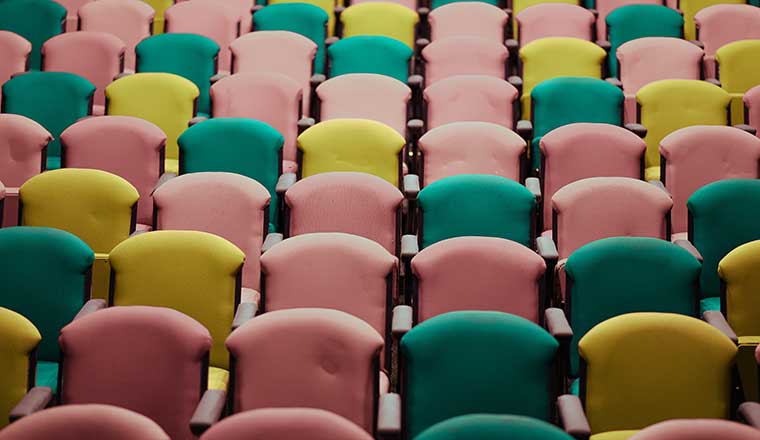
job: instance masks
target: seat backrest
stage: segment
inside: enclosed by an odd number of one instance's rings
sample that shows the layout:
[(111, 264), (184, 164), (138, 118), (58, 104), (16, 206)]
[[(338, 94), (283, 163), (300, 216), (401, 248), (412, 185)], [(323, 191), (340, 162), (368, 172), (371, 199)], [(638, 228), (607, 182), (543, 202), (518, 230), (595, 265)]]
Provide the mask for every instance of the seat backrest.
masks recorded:
[(288, 223), (285, 227), (290, 237), (318, 232), (340, 232), (357, 235), (375, 241), (393, 255), (398, 255), (399, 243), (400, 212), (403, 195), (395, 186), (379, 177), (367, 173), (355, 172), (328, 172), (311, 176), (296, 183), (286, 192), (285, 199), (288, 209)]
[(242, 277), (242, 286), (259, 291), (260, 268), (258, 262), (264, 237), (269, 228), (269, 219), (266, 213), (270, 206), (270, 195), (266, 188), (251, 178), (237, 174), (222, 172), (201, 172), (182, 175), (163, 184), (154, 193), (156, 208), (156, 228), (160, 230), (194, 230), (212, 233), (228, 240), (242, 250), (246, 256)]
[(8, 187), (18, 188), (28, 179), (44, 170), (46, 165), (44, 152), (49, 144), (53, 139), (52, 135), (42, 126), (33, 120), (23, 116), (11, 114), (0, 114), (0, 175), (4, 184)]
[(41, 48), (44, 42), (53, 36), (63, 33), (67, 12), (63, 6), (51, 0), (5, 0), (0, 5), (0, 30), (10, 31), (19, 35), (31, 43), (32, 49), (29, 59), (29, 67), (34, 70), (39, 70), (41, 65)]
[(697, 318), (671, 313), (632, 313), (609, 319), (591, 329), (579, 342), (580, 355), (585, 362), (585, 377), (581, 377), (581, 394), (592, 433), (627, 429), (640, 429), (664, 420), (679, 418), (729, 418), (731, 403), (731, 379), (737, 348), (722, 332)]
[[(524, 10), (532, 6), (543, 3), (547, 3), (547, 0), (514, 0), (511, 5), (513, 12), (513, 16), (517, 16)], [(582, 5), (582, 2), (575, 0), (549, 0), (548, 3), (564, 3), (576, 5)], [(519, 38), (518, 31), (516, 27), (513, 29), (514, 33), (513, 38)]]
[(73, 33), (78, 31), (78, 20), (77, 13), (79, 8), (94, 0), (56, 0), (56, 2), (60, 4), (66, 8), (67, 12), (65, 23), (65, 32)]
[(476, 2), (460, 2), (450, 3), (432, 10), (428, 16), (430, 31), (431, 41), (458, 36), (476, 36), (500, 43), (509, 36), (505, 34), (505, 27), (508, 23), (509, 17), (505, 11), (498, 7), (488, 3), (474, 1)]
[(129, 116), (104, 116), (95, 118), (87, 118), (72, 125), (61, 134), (61, 142), (64, 152), (64, 166), (72, 168), (90, 168), (103, 170), (119, 175), (131, 183), (140, 193), (137, 216), (137, 223), (149, 225), (153, 223), (153, 204), (151, 193), (164, 169), (163, 158), (166, 141), (166, 136), (160, 128), (149, 121)]
[(5, 427), (8, 423), (8, 417), (10, 412), (34, 384), (33, 381), (36, 362), (35, 350), (41, 339), (40, 333), (28, 319), (12, 310), (0, 307), (0, 353), (3, 359), (0, 377), (0, 427)]
[(619, 77), (622, 81), (624, 93), (635, 95), (639, 89), (649, 83), (663, 79), (685, 79), (700, 80), (702, 73), (702, 62), (704, 51), (694, 44), (678, 38), (668, 37), (645, 37), (623, 43), (617, 50), (617, 56), (619, 64)]
[(383, 337), (368, 324), (359, 318), (337, 310), (300, 308), (263, 313), (239, 328), (227, 340), (227, 346), (234, 360), (235, 373), (232, 403), (233, 412), (276, 407), (308, 407), (328, 410), (345, 418), (372, 433), (376, 409), (379, 354), (383, 345)]
[(754, 127), (760, 127), (760, 86), (755, 86), (746, 92), (743, 97), (745, 121), (744, 122)]
[(693, 16), (696, 28), (696, 38), (704, 45), (706, 67), (705, 72), (708, 78), (715, 77), (714, 57), (717, 50), (721, 47), (734, 41), (760, 38), (760, 11), (757, 7), (747, 4), (717, 4), (700, 10)]
[[(521, 178), (521, 168), (526, 150), (526, 141), (514, 132), (500, 125), (486, 122), (466, 121), (464, 122), (453, 122), (431, 129), (419, 139), (419, 149), (422, 153), (424, 162), (420, 173), (424, 184), (426, 185), (446, 177), (459, 174), (496, 174), (519, 182)], [(449, 81), (445, 80), (438, 85)]]
[[(211, 336), (204, 326), (186, 315), (172, 309), (159, 307), (132, 306), (128, 307), (111, 307), (78, 319), (67, 326), (61, 332), (60, 343), (64, 356), (61, 402), (67, 405), (96, 403), (118, 406), (149, 417), (174, 439), (194, 439), (189, 428), (189, 420), (206, 386), (203, 380), (207, 373)], [(150, 374), (146, 374), (146, 362), (150, 362)], [(102, 374), (106, 365), (110, 374)]]
[(681, 419), (665, 421), (651, 426), (634, 435), (630, 440), (676, 440), (687, 438), (694, 440), (709, 440), (717, 437), (727, 440), (751, 440), (757, 437), (757, 430), (749, 426), (739, 423), (725, 420), (705, 419)]
[(329, 18), (327, 24), (327, 32), (328, 36), (334, 36), (335, 18), (335, 14), (334, 12), (336, 3), (331, 0), (269, 0), (267, 4), (296, 3), (306, 3), (320, 7), (326, 14)]
[(760, 84), (760, 76), (756, 72), (760, 65), (757, 60), (760, 58), (760, 41), (756, 40), (739, 40), (727, 44), (721, 47), (716, 51), (715, 58), (718, 64), (718, 73), (721, 83), (722, 88), (731, 93), (742, 94), (756, 85)]
[(481, 414), (471, 414), (451, 418), (436, 424), (425, 430), (416, 438), (420, 440), (454, 440), (464, 438), (476, 438), (482, 440), (502, 440), (506, 438), (513, 440), (572, 440), (571, 436), (550, 423), (524, 416)]
[[(0, 86), (11, 78), (13, 74), (23, 72), (27, 70), (27, 65), (32, 48), (31, 43), (22, 37), (12, 32), (0, 30), (0, 50), (3, 54), (2, 62), (0, 60)], [(0, 98), (2, 98), (2, 91), (0, 88)]]
[(718, 271), (721, 281), (721, 294), (725, 296), (725, 303), (723, 307), (733, 330), (740, 336), (754, 336), (760, 333), (756, 311), (757, 297), (756, 293), (760, 280), (757, 269), (760, 265), (758, 258), (758, 249), (760, 249), (760, 241), (753, 241), (739, 246), (728, 253), (718, 264)]
[(399, 349), (403, 367), (402, 384), (403, 408), (402, 425), (408, 438), (412, 438), (430, 426), (459, 415), (483, 413), (521, 415), (548, 421), (553, 401), (551, 378), (559, 344), (550, 334), (536, 324), (514, 315), (500, 312), (472, 311), (458, 311), (436, 316), (416, 326), (402, 338)]
[(138, 43), (151, 35), (155, 12), (152, 7), (145, 2), (138, 0), (97, 0), (84, 5), (78, 10), (80, 27), (82, 31), (107, 32), (119, 38), (126, 46), (124, 61), (125, 69), (135, 71), (135, 48)]
[[(461, 0), (431, 0), (431, 10), (434, 10), (440, 7), (453, 3), (459, 2)], [(498, 1), (494, 0), (474, 0), (481, 3), (485, 3), (490, 5), (497, 6), (499, 5)]]
[(684, 23), (684, 38), (688, 40), (696, 39), (697, 35), (694, 17), (697, 12), (707, 7), (718, 4), (745, 4), (746, 0), (677, 0), (677, 8), (683, 13)]
[(533, 219), (536, 208), (535, 198), (531, 192), (518, 183), (501, 176), (473, 174), (465, 174), (447, 177), (428, 185), (419, 192), (418, 199), (421, 218), (421, 247), (424, 248), (444, 239), (462, 236), (477, 236), (498, 237), (512, 240), (527, 246), (531, 246), (535, 230)]
[[(618, 8), (633, 4), (642, 4), (663, 5), (662, 0), (594, 0), (594, 8), (597, 12), (596, 25), (596, 34), (598, 38), (607, 39), (607, 23), (606, 19), (609, 14)], [(614, 51), (609, 53), (615, 54)]]
[(518, 98), (519, 93), (517, 89), (504, 79), (493, 76), (474, 75), (456, 75), (445, 78), (424, 89), (424, 96), (428, 130), (453, 122), (466, 121), (477, 121), (494, 123), (510, 129), (514, 129), (515, 119), (515, 102)]
[(142, 0), (150, 6), (155, 12), (154, 24), (152, 34), (160, 34), (164, 32), (164, 13), (166, 9), (172, 6), (176, 2), (173, 0)]
[(402, 42), (411, 48), (414, 48), (415, 42), (416, 26), (419, 21), (417, 12), (402, 5), (390, 2), (367, 2), (349, 6), (341, 14), (340, 18), (343, 28), (343, 37), (347, 37), (362, 35), (379, 35), (393, 38)]
[(592, 12), (576, 4), (562, 3), (539, 3), (522, 10), (515, 18), (519, 29), (519, 41), (521, 45), (525, 45), (537, 39), (549, 37), (572, 37), (592, 42), (595, 22), (596, 18)]
[(407, 82), (413, 51), (410, 47), (399, 41), (392, 38), (381, 36), (371, 36), (361, 35), (342, 39), (328, 47), (328, 76), (333, 77), (350, 73), (374, 73), (389, 76), (405, 83)]
[(425, 67), (425, 81), (428, 86), (434, 84), (438, 81), (457, 75), (484, 75), (504, 79), (506, 74), (506, 64), (509, 56), (507, 48), (502, 43), (475, 36), (466, 35), (450, 37), (433, 41), (422, 50), (422, 57)]

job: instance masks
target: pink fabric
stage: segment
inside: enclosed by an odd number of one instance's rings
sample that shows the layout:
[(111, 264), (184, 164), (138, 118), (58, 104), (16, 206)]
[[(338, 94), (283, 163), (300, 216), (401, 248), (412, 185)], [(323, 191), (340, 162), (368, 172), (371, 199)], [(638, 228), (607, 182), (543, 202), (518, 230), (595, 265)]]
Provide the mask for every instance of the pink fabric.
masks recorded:
[[(232, 10), (240, 20), (240, 35), (251, 32), (252, 24), (252, 17), (251, 10), (255, 4), (254, 0), (215, 0), (213, 4), (221, 4), (225, 7)], [(190, 0), (175, 0), (175, 3), (185, 2)]]
[(404, 198), (402, 193), (393, 185), (379, 177), (365, 173), (353, 172), (329, 172), (310, 176), (294, 184), (285, 194), (285, 201), (290, 211), (289, 235), (294, 236), (317, 232), (341, 232), (361, 236), (377, 242), (389, 252), (395, 255), (398, 244), (397, 232), (399, 211)]
[(592, 12), (576, 4), (562, 3), (544, 3), (531, 6), (523, 10), (515, 17), (518, 25), (520, 46), (524, 46), (534, 40), (547, 37), (571, 37), (589, 41), (593, 40), (594, 25), (596, 18)]
[(62, 34), (47, 40), (42, 47), (44, 58), (42, 70), (74, 73), (86, 79), (96, 86), (96, 90), (93, 100), (94, 105), (105, 106), (105, 89), (122, 70), (122, 63), (125, 52), (125, 45), (119, 38), (111, 34), (102, 32), (82, 31)]
[(660, 143), (660, 152), (666, 161), (665, 180), (666, 187), (673, 197), (674, 205), (672, 215), (672, 233), (687, 232), (688, 214), (686, 203), (689, 197), (699, 188), (714, 181), (733, 178), (758, 178), (758, 163), (760, 159), (760, 139), (741, 130), (726, 126), (694, 126), (680, 129), (666, 136)]
[(148, 418), (132, 411), (110, 405), (87, 404), (83, 405), (67, 405), (50, 408), (25, 417), (10, 425), (0, 432), (0, 440), (47, 440), (51, 439), (66, 440), (99, 439), (118, 440), (132, 440), (136, 439), (151, 440), (169, 440), (169, 436), (154, 422)]
[(694, 21), (698, 31), (699, 41), (703, 42), (705, 54), (705, 78), (715, 77), (715, 52), (724, 45), (734, 41), (750, 39), (760, 39), (760, 9), (754, 6), (745, 4), (718, 4), (702, 9), (695, 14)]
[(322, 309), (290, 309), (264, 313), (239, 328), (227, 338), (226, 345), (236, 362), (234, 389), (233, 410), (237, 412), (253, 409), (279, 407), (310, 407), (328, 410), (347, 419), (372, 433), (376, 393), (375, 384), (378, 377), (376, 362), (384, 340), (369, 324), (360, 319), (338, 310)]
[(420, 322), (443, 313), (459, 310), (497, 310), (518, 315), (534, 322), (538, 322), (539, 304), (539, 283), (546, 269), (544, 261), (537, 253), (522, 245), (505, 239), (488, 237), (459, 237), (441, 241), (421, 251), (412, 261), (412, 269), (418, 280), (419, 291), (418, 310)]
[(79, 8), (94, 0), (55, 0), (55, 2), (65, 7), (67, 11), (65, 26), (65, 32), (76, 32), (78, 29), (78, 15), (77, 15)]
[(520, 181), (521, 157), (526, 151), (526, 142), (514, 132), (500, 125), (486, 122), (466, 121), (468, 122), (455, 122), (440, 126), (429, 131), (419, 139), (419, 146), (424, 162), (423, 185), (428, 185), (440, 179), (457, 174), (493, 174), (502, 176), (516, 181)]
[(484, 75), (505, 79), (505, 67), (509, 55), (506, 47), (501, 42), (493, 41), (484, 38), (471, 36), (460, 36), (436, 40), (422, 49), (422, 54), (425, 64), (425, 74), (426, 84), (430, 86), (440, 80), (457, 75)]
[(84, 119), (72, 125), (61, 134), (61, 141), (65, 149), (65, 166), (71, 168), (90, 168), (103, 170), (121, 176), (132, 184), (140, 194), (136, 222), (149, 225), (153, 223), (153, 204), (151, 193), (160, 176), (161, 154), (166, 142), (166, 137), (162, 130), (152, 123), (139, 118), (127, 116), (103, 116)]
[(202, 374), (207, 367), (204, 362), (211, 346), (211, 338), (208, 331), (196, 321), (173, 309), (141, 306), (111, 307), (74, 321), (62, 329), (59, 341), (64, 354), (62, 400), (66, 404), (99, 403), (119, 406), (147, 416), (156, 422), (174, 439), (194, 439), (189, 427), (189, 420), (200, 398)]
[(313, 63), (317, 50), (317, 45), (309, 39), (296, 33), (285, 31), (259, 31), (246, 34), (234, 41), (230, 46), (232, 57), (232, 73), (245, 72), (266, 72), (282, 74), (289, 77), (302, 86), (303, 92), (303, 103), (302, 112), (304, 116), (308, 116), (310, 100), (310, 79), (313, 72)]
[(431, 41), (439, 40), (444, 38), (460, 36), (471, 36), (484, 38), (494, 42), (503, 43), (505, 36), (504, 29), (509, 18), (505, 11), (495, 6), (486, 3), (476, 2), (454, 2), (434, 9), (430, 12), (428, 19), (430, 27)]
[[(0, 58), (0, 87), (14, 74), (27, 71), (27, 61), (32, 49), (32, 44), (22, 37), (12, 32), (0, 30), (0, 54), (3, 54)], [(2, 98), (2, 90), (0, 89), (0, 98)]]
[(650, 237), (666, 239), (666, 216), (674, 204), (671, 199), (664, 191), (644, 181), (625, 177), (591, 177), (571, 183), (558, 190), (551, 199), (553, 208), (557, 213), (557, 224), (553, 225), (557, 232), (557, 246), (560, 258), (566, 258), (578, 248), (592, 241), (608, 237), (625, 236)]
[[(760, 86), (756, 86), (746, 92), (743, 97), (745, 109), (745, 123), (746, 123), (756, 128), (760, 128)], [(760, 129), (757, 134), (760, 138)]]
[(699, 47), (682, 39), (663, 37), (647, 37), (633, 40), (625, 43), (618, 48), (617, 55), (619, 62), (619, 70), (625, 96), (625, 121), (634, 124), (637, 120), (637, 110), (636, 93), (644, 86), (652, 82), (665, 79), (686, 79), (697, 80), (701, 79), (702, 63), (704, 53)]
[(85, 4), (79, 11), (80, 28), (84, 31), (105, 32), (117, 36), (126, 45), (125, 58), (125, 70), (135, 71), (135, 46), (145, 38), (150, 36), (151, 27), (155, 13), (152, 7), (140, 0), (98, 0)]
[(514, 128), (514, 103), (518, 98), (518, 90), (503, 79), (491, 76), (479, 75), (459, 75), (446, 78), (424, 89), (424, 98), (427, 105), (427, 125), (429, 130), (451, 122), (468, 121), (477, 121), (494, 123), (510, 129)]
[(732, 421), (711, 419), (683, 419), (679, 420), (670, 420), (653, 425), (633, 435), (629, 440), (712, 440), (716, 439), (725, 440), (755, 440), (760, 438), (760, 433), (755, 428)]
[(321, 102), (320, 119), (325, 120), (344, 118), (354, 118), (375, 120), (396, 129), (402, 136), (406, 136), (407, 106), (411, 97), (411, 89), (405, 84), (393, 78), (383, 75), (382, 74), (347, 74), (329, 79), (316, 88), (316, 92)]
[[(664, 4), (662, 0), (596, 0), (595, 5), (598, 15), (596, 19), (597, 34), (597, 38), (600, 39), (606, 40), (607, 38), (606, 18), (609, 13), (620, 7), (633, 4), (653, 4), (660, 5)], [(675, 4), (675, 0), (667, 0), (671, 1)]]
[(552, 212), (551, 201), (554, 195), (559, 189), (572, 182), (590, 177), (618, 177), (641, 178), (641, 166), (646, 147), (645, 142), (636, 135), (623, 128), (607, 124), (587, 123), (575, 123), (557, 128), (543, 137), (540, 142), (540, 150), (544, 160), (543, 175), (543, 219), (545, 228), (552, 229)]
[(228, 240), (242, 250), (246, 256), (246, 261), (243, 267), (243, 287), (259, 291), (260, 275), (259, 258), (261, 254), (261, 248), (268, 226), (268, 219), (265, 215), (265, 209), (269, 204), (271, 196), (265, 187), (251, 178), (233, 173), (213, 172), (202, 172), (183, 175), (166, 182), (155, 191), (154, 196), (157, 212), (157, 229), (162, 230), (195, 230), (212, 233)]

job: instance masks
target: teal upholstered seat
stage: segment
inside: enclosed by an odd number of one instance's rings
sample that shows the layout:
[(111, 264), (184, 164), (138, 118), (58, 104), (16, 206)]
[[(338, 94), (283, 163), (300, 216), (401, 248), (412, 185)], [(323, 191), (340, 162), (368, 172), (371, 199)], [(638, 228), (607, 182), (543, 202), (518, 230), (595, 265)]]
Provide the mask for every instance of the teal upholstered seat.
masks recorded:
[(501, 3), (497, 0), (431, 0), (431, 10), (441, 6), (452, 3), (464, 1), (475, 1), (490, 4), (498, 7)]
[(350, 73), (371, 73), (385, 75), (406, 83), (409, 75), (409, 65), (414, 51), (406, 44), (392, 38), (381, 36), (354, 36), (340, 40), (328, 48), (329, 68), (329, 76), (333, 77)]
[(508, 415), (476, 414), (471, 414), (452, 418), (439, 423), (427, 429), (417, 436), (415, 440), (459, 440), (466, 439), (489, 440), (573, 440), (571, 436), (552, 424), (529, 417)]
[(41, 48), (45, 41), (56, 35), (63, 33), (63, 28), (67, 13), (66, 9), (61, 5), (51, 0), (1, 0), (0, 5), (0, 29), (16, 33), (32, 43), (32, 51), (30, 55), (29, 64), (30, 69), (38, 71), (41, 67)]

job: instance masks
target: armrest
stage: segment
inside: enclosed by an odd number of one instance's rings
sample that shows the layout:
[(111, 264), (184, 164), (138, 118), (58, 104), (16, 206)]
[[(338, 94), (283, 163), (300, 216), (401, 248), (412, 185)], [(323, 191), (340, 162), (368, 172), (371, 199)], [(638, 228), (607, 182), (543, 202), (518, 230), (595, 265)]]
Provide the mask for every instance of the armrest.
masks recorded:
[(716, 78), (707, 78), (703, 80), (719, 87), (721, 87), (721, 82)]
[(408, 234), (402, 235), (401, 244), (401, 256), (402, 260), (408, 260), (410, 259), (419, 253), (418, 239), (416, 235)]
[(188, 127), (191, 127), (197, 124), (205, 121), (209, 119), (208, 117), (204, 116), (196, 116), (189, 120), (188, 123)]
[(746, 124), (738, 124), (733, 127), (747, 132), (752, 135), (756, 135), (758, 130), (754, 127), (750, 125)]
[(129, 76), (133, 74), (131, 71), (125, 71), (119, 73), (113, 77), (113, 81)]
[(621, 89), (622, 91), (623, 87), (623, 84), (621, 80), (617, 78), (611, 77), (607, 77), (609, 78), (605, 78), (605, 81)]
[(317, 122), (312, 118), (307, 117), (303, 117), (297, 123), (299, 135), (309, 128), (313, 126)]
[(643, 125), (636, 123), (625, 123), (624, 128), (630, 131), (638, 136), (642, 139), (646, 137), (647, 133), (647, 129)]
[(507, 15), (507, 17), (511, 18), (513, 15), (513, 9), (511, 8), (502, 8), (502, 9)]
[(334, 14), (336, 15), (336, 19), (337, 18), (345, 11), (346, 7), (342, 5), (336, 5), (334, 8)]
[(559, 341), (564, 341), (569, 342), (573, 335), (573, 331), (567, 319), (563, 310), (559, 308), (547, 308), (545, 312), (545, 320), (547, 329), (552, 336)]
[(269, 233), (265, 238), (264, 243), (263, 241), (261, 252), (264, 253), (284, 240), (283, 234), (279, 233)]
[(430, 12), (430, 8), (426, 7), (419, 7), (418, 9), (417, 7), (417, 12), (421, 19), (424, 16), (428, 16)]
[(217, 73), (210, 78), (210, 83), (213, 84), (226, 77), (231, 76), (227, 73)]
[(253, 302), (242, 302), (238, 305), (232, 324), (232, 331), (236, 330), (236, 329), (255, 317), (258, 310), (258, 304)]
[(754, 402), (744, 402), (739, 406), (738, 411), (739, 416), (749, 425), (755, 428), (760, 429), (760, 403)]
[(399, 305), (394, 308), (392, 314), (392, 325), (391, 332), (394, 338), (399, 339), (405, 334), (409, 332), (413, 325), (413, 311), (411, 306), (403, 305)]
[(326, 76), (323, 74), (315, 74), (310, 77), (310, 85), (312, 89), (313, 90), (326, 80)]
[(529, 145), (533, 136), (533, 129), (532, 122), (527, 120), (518, 120), (516, 126), (516, 133), (526, 140)]
[(603, 49), (608, 52), (611, 48), (611, 44), (609, 41), (605, 40), (598, 40), (595, 42), (597, 46), (601, 47)]
[(378, 404), (377, 427), (377, 432), (381, 438), (395, 438), (401, 435), (401, 409), (402, 407), (400, 395), (395, 393), (388, 393), (380, 396)]
[(206, 390), (196, 408), (190, 420), (190, 426), (191, 432), (197, 436), (202, 434), (220, 419), (226, 403), (226, 392), (223, 390)]
[(649, 180), (646, 182), (654, 186), (664, 192), (669, 196), (671, 196), (671, 195), (664, 185), (660, 180)]
[(522, 93), (523, 87), (523, 79), (518, 76), (514, 75), (507, 77), (507, 82), (509, 83), (518, 90), (518, 92)]
[(525, 179), (525, 187), (535, 196), (536, 200), (540, 200), (542, 195), (540, 185), (540, 180), (535, 177), (529, 177)]
[(406, 198), (411, 199), (416, 199), (420, 189), (419, 176), (415, 174), (408, 174), (403, 177), (403, 192)]
[(28, 391), (17, 405), (13, 408), (9, 414), (9, 419), (11, 423), (19, 419), (32, 414), (45, 408), (49, 403), (52, 400), (53, 394), (51, 389), (47, 387), (34, 387)]
[(154, 187), (151, 192), (152, 196), (156, 190), (162, 185), (172, 179), (176, 177), (177, 177), (177, 175), (173, 173), (168, 173), (166, 172), (160, 176)]
[(704, 49), (704, 45), (701, 41), (693, 39), (691, 40), (687, 40), (688, 42), (693, 44), (698, 47), (702, 49)]
[(339, 41), (340, 41), (340, 38), (336, 36), (332, 36), (325, 39), (325, 44), (326, 48)]
[(74, 318), (74, 321), (84, 317), (95, 312), (106, 308), (107, 306), (105, 299), (89, 299), (83, 306)]
[(558, 251), (556, 245), (551, 237), (545, 236), (540, 236), (536, 238), (536, 245), (537, 251), (540, 256), (546, 260), (558, 260)]
[(597, 9), (593, 9), (592, 7), (592, 9), (588, 9), (588, 11), (592, 13), (594, 15), (597, 19), (599, 14)]
[(674, 244), (686, 250), (696, 259), (701, 263), (704, 260), (700, 253), (696, 248), (690, 241), (682, 239), (674, 240)]
[[(424, 129), (424, 121), (417, 118), (408, 120), (406, 125), (408, 133), (412, 134), (415, 139), (418, 139), (421, 135)], [(413, 75), (409, 77), (410, 82), (413, 79), (416, 83), (423, 78), (419, 75)], [(417, 78), (411, 78), (415, 76)]]
[(430, 44), (430, 40), (426, 38), (419, 38), (415, 40), (415, 48), (417, 51), (417, 53), (421, 53), (421, 52), (426, 46)]
[(410, 88), (415, 89), (415, 88), (421, 91), (423, 87), (424, 83), (424, 78), (423, 76), (418, 74), (413, 74), (415, 75), (410, 75), (407, 80), (407, 83)]
[(152, 232), (149, 230), (136, 230), (127, 237), (130, 238), (143, 234), (150, 232)]
[(297, 173), (284, 173), (279, 176), (275, 189), (277, 194), (280, 195), (286, 192), (292, 185), (296, 183), (297, 179)]
[(705, 311), (703, 314), (703, 318), (706, 322), (714, 327), (720, 331), (733, 342), (738, 345), (738, 338), (737, 336), (723, 315), (720, 311)]
[(557, 407), (561, 424), (565, 431), (576, 439), (588, 439), (591, 433), (591, 429), (581, 402), (579, 397), (574, 395), (561, 395), (557, 401)]
[(510, 54), (511, 53), (516, 53), (519, 49), (519, 43), (516, 39), (510, 38), (506, 40), (505, 40), (504, 44), (507, 48)]

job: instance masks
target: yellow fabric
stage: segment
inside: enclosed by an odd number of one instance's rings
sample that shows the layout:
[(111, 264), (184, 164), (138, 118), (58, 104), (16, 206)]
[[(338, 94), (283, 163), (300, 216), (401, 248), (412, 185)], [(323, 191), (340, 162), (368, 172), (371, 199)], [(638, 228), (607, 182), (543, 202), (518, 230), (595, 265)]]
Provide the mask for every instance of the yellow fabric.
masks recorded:
[(757, 347), (760, 343), (760, 336), (746, 336), (744, 337), (739, 337), (739, 345), (737, 359), (737, 363), (740, 379), (744, 394), (745, 400), (750, 401), (758, 401), (758, 366), (754, 354)]
[(0, 307), (0, 429), (8, 424), (8, 415), (13, 408), (23, 397), (32, 384), (28, 381), (30, 369), (29, 357), (31, 353), (37, 346), (41, 339), (40, 333), (30, 321), (21, 315), (8, 309)]
[(731, 401), (731, 375), (737, 352), (736, 346), (719, 331), (701, 320), (684, 315), (657, 313), (633, 313), (612, 318), (594, 327), (579, 341), (579, 352), (586, 364), (586, 394), (585, 409), (593, 433), (639, 429), (664, 420), (679, 418), (728, 418)]
[(760, 336), (760, 240), (741, 245), (727, 254), (718, 264), (718, 274), (725, 285), (726, 299), (726, 308), (727, 320), (738, 336)]
[(110, 270), (109, 257), (107, 253), (95, 253), (95, 259), (93, 263), (92, 273), (91, 298), (108, 300), (108, 296), (110, 281)]
[(208, 389), (227, 390), (229, 382), (229, 372), (223, 368), (210, 367), (208, 375)]
[(656, 174), (654, 168), (648, 178), (653, 179), (659, 179), (659, 168), (660, 164), (659, 145), (661, 141), (665, 136), (678, 129), (694, 125), (727, 125), (727, 115), (730, 98), (729, 94), (719, 87), (704, 81), (690, 80), (668, 79), (654, 82), (642, 87), (635, 97), (640, 107), (641, 118), (640, 122), (648, 129), (645, 139), (647, 145), (646, 158), (646, 168), (657, 167)]
[(108, 104), (106, 111), (107, 115), (124, 115), (138, 117), (149, 121), (160, 127), (167, 136), (165, 153), (166, 165), (170, 165), (170, 160), (178, 160), (177, 138), (187, 127), (188, 121), (195, 116), (195, 103), (199, 95), (199, 89), (190, 81), (177, 75), (166, 73), (136, 73), (122, 78), (110, 84), (105, 91)]
[(627, 430), (623, 431), (616, 431), (608, 432), (592, 435), (589, 440), (626, 440), (628, 439), (638, 432), (638, 430)]
[(530, 115), (530, 93), (535, 86), (545, 80), (565, 76), (602, 78), (602, 65), (606, 56), (606, 52), (596, 44), (579, 39), (566, 37), (551, 37), (536, 40), (521, 48), (519, 54), (522, 63), (523, 83), (523, 92), (522, 101), (523, 115)]
[(153, 34), (159, 34), (164, 32), (164, 11), (168, 8), (174, 4), (174, 0), (142, 0), (151, 6), (155, 11), (154, 23), (153, 28)]
[[(513, 6), (513, 12), (510, 18), (515, 17), (523, 10), (531, 6), (539, 4), (548, 3), (565, 3), (569, 4), (578, 5), (578, 0), (515, 0), (512, 2)], [(513, 28), (513, 36), (516, 40), (518, 37), (518, 26), (514, 25)]]
[(334, 0), (269, 0), (267, 4), (294, 3), (304, 3), (311, 4), (317, 6), (321, 8), (327, 13), (328, 17), (328, 36), (334, 36), (334, 28), (335, 22), (334, 15), (335, 4)]
[(746, 0), (679, 0), (678, 5), (679, 9), (682, 11), (684, 20), (684, 39), (688, 40), (692, 40), (696, 39), (696, 29), (694, 19), (695, 14), (700, 10), (713, 5), (720, 4), (745, 4)]
[(384, 36), (396, 39), (406, 44), (411, 48), (415, 48), (415, 28), (419, 20), (418, 14), (407, 7), (395, 3), (377, 2), (355, 4), (345, 9), (340, 18), (343, 25), (343, 38), (360, 35), (375, 35)]
[(760, 84), (760, 40), (743, 40), (727, 44), (718, 49), (715, 56), (719, 67), (719, 74), (722, 88), (731, 94), (732, 102), (731, 106), (732, 124), (744, 124), (744, 113), (743, 94), (755, 86)]
[(379, 122), (361, 119), (335, 119), (318, 123), (304, 132), (298, 138), (298, 148), (303, 152), (302, 177), (306, 177), (324, 172), (343, 171), (365, 172), (382, 178), (397, 186), (399, 170), (399, 155), (406, 141), (396, 130)]
[(651, 167), (646, 167), (645, 172), (645, 178), (647, 181), (652, 180), (659, 180), (661, 171), (660, 166), (653, 166)]
[(173, 308), (195, 319), (208, 329), (213, 339), (210, 360), (210, 366), (229, 369), (229, 356), (223, 343), (230, 332), (236, 305), (237, 282), (245, 257), (241, 250), (223, 238), (207, 233), (195, 231), (155, 231), (132, 237), (114, 248), (110, 255), (114, 286), (113, 304), (118, 306), (143, 305)]
[(179, 173), (179, 169), (178, 165), (179, 163), (178, 159), (165, 159), (164, 163), (165, 165), (165, 172), (178, 174)]

